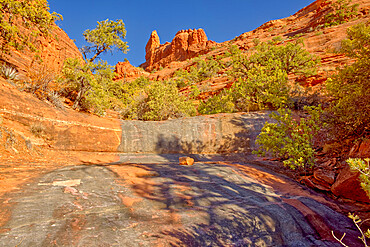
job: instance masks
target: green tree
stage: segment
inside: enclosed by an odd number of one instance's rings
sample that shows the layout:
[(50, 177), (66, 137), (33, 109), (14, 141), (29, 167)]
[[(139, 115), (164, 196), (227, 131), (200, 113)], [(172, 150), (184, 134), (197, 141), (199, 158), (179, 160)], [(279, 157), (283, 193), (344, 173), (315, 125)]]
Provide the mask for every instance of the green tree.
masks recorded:
[(121, 110), (125, 105), (125, 88), (121, 81), (114, 81), (115, 74), (113, 71), (113, 67), (108, 65), (106, 61), (100, 61), (97, 63), (93, 63), (89, 62), (85, 63), (77, 59), (67, 59), (64, 65), (62, 72), (63, 76), (60, 80), (63, 85), (65, 96), (71, 99), (74, 103), (73, 108), (75, 109), (79, 108), (85, 110), (90, 110), (97, 114), (101, 115), (104, 114), (106, 109), (112, 109)]
[[(308, 52), (302, 47), (303, 44), (301, 40), (284, 45), (279, 38), (274, 41), (258, 43), (255, 52), (249, 56), (240, 52), (234, 47), (232, 47), (232, 52), (228, 53), (232, 61), (229, 74), (235, 81), (231, 89), (226, 92), (230, 94), (230, 98), (214, 96), (224, 100), (228, 99), (231, 101), (228, 105), (224, 103), (225, 111), (230, 111), (231, 104), (235, 106), (233, 111), (245, 111), (267, 109), (277, 109), (281, 107), (288, 106), (292, 103), (291, 99), (293, 88), (288, 82), (288, 74), (293, 74), (305, 76), (309, 76), (315, 74), (316, 70), (316, 66), (320, 61)], [(200, 106), (204, 112), (215, 112), (206, 108), (212, 104), (203, 101)], [(211, 102), (217, 100), (209, 99)]]
[(198, 112), (201, 114), (208, 114), (227, 113), (231, 113), (235, 111), (235, 106), (233, 102), (232, 95), (229, 91), (230, 90), (223, 90), (222, 92), (210, 98), (206, 101), (202, 102), (198, 108)]
[[(85, 59), (85, 63), (76, 59), (67, 59), (62, 72), (65, 81), (68, 85), (69, 90), (76, 90), (77, 94), (73, 99), (74, 100), (73, 109), (82, 108), (82, 109), (93, 108), (95, 112), (102, 114), (106, 108), (114, 108), (121, 103), (119, 92), (122, 87), (121, 83), (113, 80), (115, 76), (113, 71), (113, 67), (102, 61), (95, 62), (99, 55), (105, 52), (112, 51), (116, 48), (125, 53), (127, 52), (127, 42), (123, 41), (126, 34), (125, 26), (122, 20), (113, 21), (105, 20), (98, 23), (96, 29), (90, 30), (86, 30), (83, 35), (90, 46), (84, 46), (81, 50)], [(91, 58), (87, 58), (88, 54), (93, 54)]]
[(131, 119), (159, 121), (171, 118), (175, 118), (193, 116), (196, 114), (196, 110), (193, 104), (184, 96), (180, 95), (175, 83), (167, 82), (155, 81), (153, 82), (145, 83), (144, 88), (140, 86), (135, 82), (137, 88), (131, 91), (131, 100), (124, 114), (125, 118)]
[(281, 70), (288, 74), (293, 73), (299, 75), (309, 76), (316, 73), (316, 67), (319, 63), (319, 59), (307, 51), (303, 47), (303, 39), (299, 39), (296, 41), (285, 44), (282, 42), (277, 41), (263, 42), (256, 46), (256, 52), (252, 54), (249, 58), (245, 55), (240, 53), (240, 55), (234, 57), (233, 62), (233, 72), (237, 77), (248, 78), (249, 73), (248, 72), (252, 67), (257, 66), (269, 67), (271, 69)]
[[(56, 13), (49, 13), (49, 6), (47, 0), (0, 0), (0, 26), (1, 52), (8, 52), (11, 47), (21, 50), (26, 47), (30, 48), (32, 51), (36, 51), (37, 49), (33, 40), (41, 33), (47, 36), (51, 27), (55, 20), (61, 19), (63, 17)], [(27, 29), (29, 31), (24, 32), (23, 28)]]
[(175, 72), (175, 81), (178, 87), (180, 88), (196, 84), (208, 79), (215, 77), (220, 70), (224, 68), (224, 67), (220, 59), (208, 58), (204, 60), (199, 57), (194, 59), (194, 65), (187, 70), (182, 69)]
[(277, 113), (275, 112), (271, 113), (270, 116), (275, 122), (265, 124), (255, 142), (260, 145), (259, 150), (253, 153), (264, 156), (269, 153), (276, 157), (283, 159), (283, 163), (292, 169), (301, 168), (312, 167), (315, 162), (313, 142), (314, 137), (322, 127), (320, 117), (322, 111), (321, 107), (310, 107), (306, 106), (304, 109), (307, 113), (307, 117), (297, 121), (293, 119), (292, 112), (288, 109), (278, 109)]
[[(105, 53), (109, 51), (112, 52), (115, 48), (127, 54), (128, 48), (127, 42), (123, 41), (126, 35), (126, 31), (125, 26), (122, 20), (118, 20), (114, 21), (108, 19), (103, 21), (99, 22), (95, 29), (91, 30), (86, 30), (83, 34), (85, 40), (91, 45), (82, 47), (81, 51), (84, 56), (86, 61), (93, 62), (100, 54)], [(92, 53), (93, 55), (90, 59), (87, 58), (88, 54)]]
[(327, 80), (326, 87), (328, 94), (332, 99), (330, 106), (326, 112), (327, 116), (326, 121), (329, 123), (330, 129), (334, 136), (340, 139), (351, 137), (357, 138), (365, 135), (369, 131), (370, 121), (370, 32), (370, 27), (369, 23), (361, 23), (348, 29), (347, 32), (348, 38), (342, 42), (342, 47), (340, 51), (352, 58), (356, 58), (356, 62), (339, 70), (339, 74)]

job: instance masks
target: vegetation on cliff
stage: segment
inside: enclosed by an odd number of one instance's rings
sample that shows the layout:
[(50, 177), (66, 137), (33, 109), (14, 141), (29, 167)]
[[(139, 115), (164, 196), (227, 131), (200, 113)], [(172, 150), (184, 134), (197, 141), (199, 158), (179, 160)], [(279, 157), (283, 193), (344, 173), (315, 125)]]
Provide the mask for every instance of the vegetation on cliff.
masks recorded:
[[(100, 60), (98, 63), (94, 63), (100, 54), (112, 50), (116, 48), (125, 53), (127, 52), (127, 42), (123, 41), (126, 34), (125, 26), (122, 20), (111, 21), (107, 20), (99, 22), (95, 29), (85, 31), (84, 35), (86, 42), (90, 44), (89, 46), (84, 46), (81, 50), (84, 55), (85, 61), (83, 62), (77, 59), (66, 59), (59, 82), (64, 84), (63, 94), (74, 102), (73, 107), (75, 109), (91, 110), (98, 114), (103, 114), (106, 109), (114, 109), (120, 106), (117, 100), (120, 96), (121, 84), (114, 81), (115, 74), (112, 66), (110, 66), (105, 62)], [(88, 54), (92, 54), (92, 58), (88, 58)]]
[(330, 125), (330, 129), (333, 135), (342, 140), (350, 137), (355, 138), (363, 137), (369, 135), (370, 127), (370, 49), (370, 23), (362, 23), (352, 27), (347, 30), (348, 38), (342, 42), (340, 51), (350, 57), (356, 59), (356, 62), (339, 70), (337, 75), (329, 79), (326, 84), (328, 95), (332, 98), (327, 114), (326, 120)]
[[(49, 30), (54, 22), (54, 21), (63, 18), (60, 14), (50, 12), (49, 6), (47, 0), (27, 0), (23, 1), (15, 0), (0, 0), (0, 38), (1, 42), (0, 49), (0, 53), (8, 52), (10, 48), (15, 48), (19, 50), (23, 49), (27, 47), (33, 51), (38, 50), (34, 41), (39, 34), (49, 35)], [(23, 28), (29, 31), (24, 32)]]
[[(343, 41), (340, 51), (344, 53), (348, 56), (356, 59), (356, 62), (339, 70), (338, 74), (328, 79), (326, 90), (331, 99), (330, 105), (319, 115), (312, 111), (308, 119), (315, 119), (307, 133), (307, 128), (306, 119), (301, 120), (299, 125), (292, 119), (290, 112), (285, 110), (278, 110), (278, 114), (272, 114), (272, 118), (278, 121), (275, 124), (267, 123), (259, 137), (258, 143), (262, 145), (260, 153), (265, 154), (265, 151), (271, 151), (276, 156), (282, 158), (293, 168), (297, 166), (313, 165), (312, 159), (305, 154), (301, 153), (301, 147), (307, 146), (301, 141), (311, 143), (308, 150), (312, 150), (312, 136), (308, 134), (315, 130), (317, 133), (321, 121), (332, 134), (331, 138), (338, 140), (350, 139), (365, 138), (369, 135), (370, 113), (370, 84), (369, 63), (370, 59), (369, 46), (370, 42), (369, 38), (370, 28), (369, 24), (361, 23), (348, 29), (348, 39)], [(294, 133), (299, 133), (299, 138), (293, 142), (298, 145), (290, 147), (287, 143), (290, 139), (294, 139)], [(285, 148), (286, 145), (296, 161), (292, 162)], [(315, 153), (311, 152), (308, 156), (313, 157)]]
[(324, 26), (327, 27), (339, 25), (349, 21), (351, 19), (355, 17), (358, 13), (358, 8), (359, 4), (351, 4), (353, 0), (340, 0), (332, 2), (331, 7), (332, 11), (329, 14), (325, 15), (325, 22)]
[(282, 41), (262, 42), (255, 47), (252, 55), (248, 55), (239, 51), (237, 48), (231, 48), (230, 57), (231, 61), (227, 62), (230, 68), (228, 72), (234, 83), (232, 87), (209, 99), (203, 101), (199, 107), (199, 112), (203, 114), (211, 114), (221, 112), (227, 112), (248, 111), (268, 109), (277, 109), (283, 107), (288, 107), (293, 105), (293, 96), (302, 91), (299, 85), (292, 85), (288, 83), (288, 74), (294, 74), (304, 76), (309, 76), (314, 74), (319, 60), (305, 50), (302, 46), (301, 39), (295, 42), (291, 42), (285, 45)]

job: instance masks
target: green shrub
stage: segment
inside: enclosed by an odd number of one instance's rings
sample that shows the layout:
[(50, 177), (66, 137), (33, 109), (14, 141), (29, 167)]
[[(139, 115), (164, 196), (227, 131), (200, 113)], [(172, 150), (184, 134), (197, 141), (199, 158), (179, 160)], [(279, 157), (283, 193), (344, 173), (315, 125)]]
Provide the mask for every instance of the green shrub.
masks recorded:
[(367, 194), (370, 199), (370, 165), (369, 167), (370, 158), (363, 159), (355, 158), (356, 159), (351, 158), (347, 160), (347, 162), (352, 170), (357, 171), (361, 174), (359, 176), (361, 183), (361, 185), (364, 190)]
[(256, 47), (256, 52), (249, 56), (242, 54), (238, 48), (234, 46), (233, 51), (227, 54), (232, 58), (231, 67), (228, 73), (235, 81), (230, 90), (225, 91), (219, 96), (217, 95), (201, 103), (200, 110), (204, 114), (208, 113), (238, 111), (245, 111), (269, 109), (276, 109), (292, 105), (292, 93), (294, 88), (288, 84), (288, 74), (292, 73), (304, 76), (309, 76), (316, 73), (316, 66), (319, 62), (319, 60), (302, 48), (302, 41), (293, 42), (286, 45), (276, 45), (282, 40), (278, 38), (273, 41), (265, 43), (259, 43)]
[[(62, 16), (58, 14), (49, 12), (49, 6), (47, 0), (20, 1), (18, 0), (8, 0), (4, 1), (0, 1), (0, 7), (1, 11), (0, 16), (0, 51), (8, 53), (11, 47), (21, 50), (26, 47), (33, 51), (37, 50), (35, 43), (32, 41), (40, 34), (49, 35), (51, 27), (55, 20), (62, 19)], [(29, 32), (24, 32), (20, 27), (26, 28)]]
[(263, 110), (264, 109), (277, 109), (286, 106), (290, 104), (290, 88), (287, 83), (287, 74), (280, 69), (275, 69), (272, 62), (271, 65), (263, 66), (256, 65), (252, 67), (246, 73), (248, 77), (244, 80), (239, 80), (232, 85), (231, 92), (237, 111)]
[(63, 86), (63, 94), (74, 102), (73, 108), (75, 109), (79, 108), (83, 110), (90, 110), (96, 114), (103, 115), (106, 109), (119, 109), (123, 107), (122, 98), (124, 89), (123, 88), (123, 83), (119, 81), (113, 81), (114, 76), (113, 67), (108, 65), (106, 62), (100, 61), (97, 63), (83, 63), (77, 59), (67, 59), (62, 70), (62, 77), (58, 80)]
[(224, 91), (214, 96), (205, 101), (202, 101), (199, 107), (198, 108), (198, 112), (201, 114), (209, 114), (226, 113), (230, 113), (235, 111), (235, 106), (233, 102), (231, 94), (226, 91)]
[(299, 121), (295, 121), (292, 116), (292, 112), (288, 109), (278, 109), (277, 113), (274, 112), (269, 115), (276, 122), (270, 123), (266, 123), (258, 137), (256, 143), (260, 145), (259, 150), (253, 152), (256, 154), (263, 155), (263, 156), (269, 153), (276, 157), (283, 159), (283, 163), (293, 169), (311, 167), (314, 165), (315, 159), (314, 155), (313, 138), (321, 128), (320, 114), (322, 113), (321, 107), (305, 107), (304, 109), (308, 114), (308, 118), (303, 118)]
[(369, 23), (366, 24), (362, 23), (352, 27), (347, 30), (348, 38), (342, 42), (342, 47), (340, 51), (344, 53), (348, 56), (356, 59), (356, 62), (340, 70), (338, 74), (327, 81), (326, 86), (328, 94), (332, 99), (330, 106), (326, 112), (327, 117), (326, 120), (330, 127), (331, 132), (337, 139), (344, 139), (350, 137), (357, 138), (366, 135), (370, 125), (370, 66), (370, 27)]
[(209, 58), (205, 60), (199, 58), (194, 59), (195, 65), (190, 67), (189, 70), (180, 70), (175, 72), (175, 76), (174, 78), (178, 88), (182, 88), (187, 86), (194, 85), (207, 79), (215, 77), (219, 71), (224, 67), (222, 63), (219, 59)]
[(159, 81), (154, 81), (147, 85), (142, 92), (138, 94), (134, 92), (136, 95), (132, 101), (128, 104), (126, 110), (122, 114), (123, 118), (130, 119), (147, 120), (158, 121), (182, 117), (193, 116), (196, 114), (196, 110), (191, 101), (187, 100), (184, 96), (180, 95), (176, 86), (174, 83), (163, 82)]
[(332, 12), (326, 15), (325, 17), (325, 21), (324, 26), (327, 27), (338, 25), (347, 22), (353, 18), (358, 14), (358, 8), (359, 4), (355, 4), (351, 5), (352, 0), (336, 0), (338, 1), (332, 3), (331, 8), (332, 6)]

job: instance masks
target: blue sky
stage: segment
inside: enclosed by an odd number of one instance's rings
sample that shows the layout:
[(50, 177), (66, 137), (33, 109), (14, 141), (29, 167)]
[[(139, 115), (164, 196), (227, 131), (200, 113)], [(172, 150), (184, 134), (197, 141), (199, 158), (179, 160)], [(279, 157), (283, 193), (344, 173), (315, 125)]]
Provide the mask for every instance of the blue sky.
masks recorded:
[(253, 30), (269, 20), (284, 18), (289, 16), (313, 2), (314, 0), (225, 0), (188, 0), (184, 1), (166, 0), (149, 1), (137, 0), (48, 0), (51, 10), (63, 15), (64, 20), (57, 23), (76, 43), (79, 48), (85, 44), (82, 34), (86, 29), (95, 29), (97, 21), (122, 19), (125, 24), (127, 33), (126, 38), (130, 51), (126, 54), (115, 51), (114, 55), (108, 54), (100, 57), (112, 65), (127, 58), (133, 65), (138, 66), (145, 61), (145, 46), (152, 31), (156, 29), (162, 43), (171, 42), (178, 30), (185, 29), (203, 28), (209, 39), (218, 42), (230, 40), (243, 33)]

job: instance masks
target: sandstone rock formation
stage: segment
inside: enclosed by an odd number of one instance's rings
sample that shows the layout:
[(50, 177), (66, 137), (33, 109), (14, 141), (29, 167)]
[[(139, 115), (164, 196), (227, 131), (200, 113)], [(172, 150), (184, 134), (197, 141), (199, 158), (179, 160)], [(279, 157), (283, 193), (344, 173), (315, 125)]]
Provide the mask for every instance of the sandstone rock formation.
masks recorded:
[[(342, 54), (332, 52), (339, 47), (342, 40), (346, 38), (346, 29), (360, 22), (367, 22), (370, 18), (370, 2), (362, 0), (352, 0), (353, 5), (359, 3), (359, 13), (358, 17), (344, 24), (324, 29), (317, 28), (320, 23), (321, 25), (326, 15), (330, 10), (330, 2), (321, 0), (317, 0), (293, 15), (283, 19), (270, 21), (262, 25), (257, 29), (244, 33), (232, 40), (221, 43), (214, 44), (215, 49), (208, 49), (198, 52), (197, 55), (203, 55), (201, 59), (206, 59), (210, 57), (222, 56), (228, 49), (229, 45), (237, 45), (242, 51), (247, 53), (253, 50), (255, 39), (265, 42), (279, 36), (283, 38), (284, 43), (297, 41), (298, 37), (303, 38), (305, 49), (321, 58), (321, 64), (318, 70), (318, 74), (309, 78), (298, 78), (290, 74), (289, 78), (292, 82), (296, 81), (303, 85), (310, 86), (320, 85), (326, 81), (328, 77), (336, 72), (336, 68), (342, 67), (352, 61)], [(148, 72), (161, 67), (165, 68), (150, 75), (151, 79), (170, 79), (177, 69), (187, 69), (195, 64), (193, 62), (181, 60), (174, 61), (175, 57), (172, 51), (174, 41), (162, 45), (158, 45), (160, 39), (158, 37), (156, 45), (151, 45), (152, 49), (148, 52), (147, 62), (142, 65)], [(218, 91), (229, 85), (230, 81), (225, 73), (218, 76), (207, 82), (210, 89), (214, 91)], [(184, 34), (179, 33), (179, 38)], [(156, 42), (147, 42), (153, 44)]]
[(163, 67), (174, 61), (183, 61), (187, 59), (195, 57), (201, 54), (208, 52), (210, 47), (216, 46), (216, 42), (212, 41), (209, 41), (203, 29), (189, 29), (187, 30), (182, 30), (177, 33), (171, 43), (160, 44), (160, 40), (158, 35), (156, 31), (153, 31), (148, 42), (146, 46), (146, 62), (140, 66), (149, 71)]
[(135, 67), (132, 65), (131, 65), (129, 61), (124, 61), (126, 62), (118, 62), (115, 69), (115, 74), (116, 72), (117, 76), (114, 80), (132, 81), (140, 77), (141, 76), (148, 76), (149, 74), (150, 73), (146, 72), (139, 68)]
[(150, 60), (152, 57), (156, 48), (158, 48), (160, 45), (160, 40), (156, 30), (154, 30), (151, 34), (150, 38), (145, 48), (146, 54), (145, 59), (147, 60), (145, 61), (150, 61)]
[[(185, 126), (193, 131), (191, 135), (179, 135), (177, 130), (179, 126), (178, 122), (170, 121), (163, 123), (150, 123), (157, 128), (152, 128), (149, 123), (147, 127), (138, 122), (127, 122), (84, 115), (68, 109), (64, 111), (50, 107), (46, 102), (37, 101), (33, 96), (17, 90), (4, 81), (0, 79), (0, 115), (4, 122), (1, 127), (3, 144), (0, 148), (0, 153), (5, 153), (4, 157), (12, 157), (22, 151), (34, 146), (41, 146), (60, 150), (94, 152), (145, 152), (154, 151), (162, 153), (181, 152), (239, 152), (249, 152), (249, 143), (254, 137), (249, 134), (256, 134), (240, 126), (240, 129), (230, 128), (225, 121), (216, 121), (211, 117), (207, 117), (196, 124), (194, 128), (187, 124), (187, 119), (181, 120)], [(354, 0), (353, 3), (360, 3), (360, 15), (358, 19), (339, 26), (316, 30), (314, 28), (327, 11), (327, 6), (323, 4), (324, 1), (319, 0), (292, 16), (278, 21), (272, 21), (251, 32), (246, 33), (231, 41), (226, 42), (221, 45), (209, 40), (203, 30), (183, 30), (178, 32), (172, 41), (161, 45), (157, 32), (153, 32), (146, 47), (146, 62), (141, 66), (149, 71), (163, 67), (162, 78), (173, 75), (174, 70), (192, 65), (184, 60), (200, 55), (215, 56), (224, 54), (230, 44), (238, 46), (241, 50), (246, 51), (254, 46), (253, 40), (258, 38), (263, 42), (282, 35), (286, 42), (292, 42), (296, 40), (295, 35), (301, 35), (305, 40), (306, 49), (322, 58), (320, 76), (309, 79), (306, 84), (313, 85), (324, 82), (330, 73), (335, 72), (335, 68), (345, 65), (348, 61), (343, 55), (331, 53), (330, 50), (339, 46), (341, 40), (346, 37), (346, 28), (355, 24), (369, 19), (370, 1)], [(28, 72), (59, 71), (66, 57), (82, 57), (75, 45), (59, 27), (55, 26), (50, 37), (38, 37), (41, 60), (45, 62), (38, 65), (33, 54), (26, 50), (21, 52), (13, 51), (5, 58), (7, 62), (15, 66), (26, 77)], [(317, 170), (310, 179), (322, 187), (315, 187), (325, 191), (331, 191), (338, 197), (364, 201), (366, 198), (364, 193), (356, 198), (352, 198), (355, 190), (360, 190), (356, 174), (352, 174), (346, 169), (334, 173), (329, 170)], [(127, 62), (118, 64), (115, 71), (121, 75), (118, 79), (129, 80), (139, 75), (139, 70)], [(229, 84), (227, 77), (220, 74), (216, 81), (211, 81), (210, 88), (214, 90)], [(32, 125), (41, 123), (44, 127), (45, 137), (37, 138), (30, 132)], [(138, 142), (138, 135), (142, 133), (149, 133), (152, 141)], [(357, 148), (366, 156), (369, 152), (369, 141)], [(216, 130), (221, 126), (223, 130), (230, 131), (219, 138)], [(243, 123), (247, 126), (252, 126), (258, 122), (246, 119)], [(22, 150), (7, 143), (22, 142)], [(175, 129), (172, 133), (168, 131), (167, 126), (174, 122)], [(211, 52), (210, 47), (220, 48)], [(19, 137), (12, 137), (14, 132)], [(158, 138), (153, 140), (154, 133)], [(121, 134), (124, 129), (126, 135)], [(153, 73), (157, 78), (159, 74)]]

